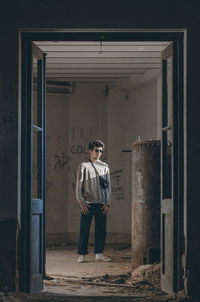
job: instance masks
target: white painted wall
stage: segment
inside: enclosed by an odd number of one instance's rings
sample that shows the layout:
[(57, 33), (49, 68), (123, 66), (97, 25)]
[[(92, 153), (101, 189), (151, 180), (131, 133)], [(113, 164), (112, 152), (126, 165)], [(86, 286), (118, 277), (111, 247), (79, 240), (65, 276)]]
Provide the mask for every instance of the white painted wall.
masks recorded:
[[(106, 109), (105, 110), (106, 102), (103, 92), (104, 88), (104, 84), (86, 84), (78, 83), (75, 92), (70, 98), (69, 105), (68, 137), (69, 141), (68, 154), (71, 160), (68, 173), (69, 177), (69, 188), (67, 200), (68, 206), (67, 227), (67, 238), (68, 242), (77, 243), (79, 231), (80, 209), (78, 203), (75, 197), (75, 177), (77, 168), (80, 163), (84, 161), (88, 161), (89, 157), (88, 145), (90, 141), (95, 138), (98, 138), (107, 143), (107, 138)], [(106, 156), (106, 151), (101, 158), (103, 161)]]
[(142, 140), (147, 139), (153, 139), (157, 138), (157, 118), (158, 120), (157, 111), (157, 82), (155, 78), (155, 82), (149, 85), (141, 86), (137, 87), (134, 89), (129, 91), (128, 96), (127, 119), (128, 125), (127, 129), (128, 147), (131, 149), (132, 142), (136, 139), (137, 136), (140, 136)]
[(47, 241), (57, 243), (64, 242), (66, 239), (67, 222), (68, 208), (67, 200), (68, 190), (68, 175), (67, 171), (69, 163), (68, 150), (68, 122), (69, 118), (68, 99), (66, 95), (53, 95), (47, 94), (46, 111), (46, 146), (47, 150), (46, 161), (46, 223)]
[(107, 109), (108, 113), (108, 157), (111, 170), (112, 194), (112, 203), (109, 215), (108, 232), (108, 242), (125, 243), (130, 243), (130, 237), (131, 223), (130, 218), (131, 196), (129, 190), (128, 183), (127, 174), (129, 155), (128, 153), (123, 153), (122, 150), (126, 149), (127, 121), (127, 101), (125, 97), (124, 93), (118, 92), (111, 92), (109, 96), (109, 100)]
[[(155, 139), (157, 136), (157, 81), (149, 85), (132, 89), (125, 93), (117, 91), (110, 91), (108, 96), (105, 96), (105, 85), (100, 83), (82, 83), (76, 84), (75, 92), (70, 97), (62, 96), (58, 97), (54, 96), (47, 96), (47, 242), (56, 243), (77, 243), (79, 232), (80, 209), (75, 197), (75, 178), (76, 170), (80, 162), (87, 161), (89, 157), (88, 148), (89, 141), (94, 138), (100, 138), (106, 143), (106, 150), (101, 159), (109, 164), (111, 171), (112, 194), (111, 207), (108, 216), (107, 233), (107, 243), (130, 243), (131, 235), (131, 152), (122, 152), (122, 150), (131, 150), (132, 143), (138, 135), (143, 139)], [(90, 242), (93, 242), (93, 224), (91, 230)]]

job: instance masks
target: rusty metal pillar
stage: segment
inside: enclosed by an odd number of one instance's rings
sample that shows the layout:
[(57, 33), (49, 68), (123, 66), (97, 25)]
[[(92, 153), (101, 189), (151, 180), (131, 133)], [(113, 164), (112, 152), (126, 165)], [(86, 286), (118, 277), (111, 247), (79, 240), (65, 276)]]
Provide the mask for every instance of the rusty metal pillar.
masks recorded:
[(145, 264), (149, 264), (160, 260), (160, 140), (146, 140), (144, 141), (134, 141), (132, 148), (132, 271), (139, 266)]

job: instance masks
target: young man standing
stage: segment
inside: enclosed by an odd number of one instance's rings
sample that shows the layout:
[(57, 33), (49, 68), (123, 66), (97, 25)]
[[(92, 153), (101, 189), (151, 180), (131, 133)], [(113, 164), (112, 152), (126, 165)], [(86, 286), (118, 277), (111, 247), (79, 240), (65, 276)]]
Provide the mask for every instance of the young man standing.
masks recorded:
[(108, 165), (100, 160), (100, 157), (104, 149), (104, 143), (99, 140), (94, 140), (89, 143), (89, 147), (90, 157), (88, 162), (84, 162), (80, 164), (77, 171), (76, 186), (76, 197), (78, 201), (81, 208), (80, 231), (79, 241), (78, 248), (78, 252), (79, 256), (77, 262), (81, 263), (85, 261), (85, 255), (88, 254), (88, 242), (90, 226), (94, 215), (95, 219), (95, 247), (94, 252), (96, 261), (111, 261), (111, 258), (107, 257), (103, 255), (104, 248), (106, 235), (106, 218), (108, 210), (109, 210), (111, 194), (110, 173)]

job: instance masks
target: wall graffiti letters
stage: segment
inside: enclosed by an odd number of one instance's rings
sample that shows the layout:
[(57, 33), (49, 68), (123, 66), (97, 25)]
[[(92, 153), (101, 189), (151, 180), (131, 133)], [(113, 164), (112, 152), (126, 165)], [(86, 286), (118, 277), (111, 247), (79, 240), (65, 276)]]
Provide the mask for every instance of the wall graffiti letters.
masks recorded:
[(74, 154), (88, 154), (87, 150), (86, 152), (87, 148), (85, 146), (81, 145), (73, 145), (70, 150), (71, 150), (71, 153)]
[(92, 137), (95, 137), (96, 132), (96, 128), (80, 127), (74, 127), (72, 128), (71, 129), (71, 135), (73, 139), (76, 138), (80, 138), (78, 139), (82, 138), (83, 140), (83, 138), (88, 140), (89, 139)]
[(121, 185), (123, 172), (122, 170), (117, 170), (111, 173), (112, 185), (112, 195), (113, 195), (115, 199), (119, 200), (123, 200), (124, 198), (124, 194), (122, 184)]
[(71, 159), (71, 158), (66, 155), (62, 152), (61, 155), (57, 154), (54, 156), (55, 160), (55, 170), (57, 167), (60, 168), (64, 169), (64, 168), (68, 163)]

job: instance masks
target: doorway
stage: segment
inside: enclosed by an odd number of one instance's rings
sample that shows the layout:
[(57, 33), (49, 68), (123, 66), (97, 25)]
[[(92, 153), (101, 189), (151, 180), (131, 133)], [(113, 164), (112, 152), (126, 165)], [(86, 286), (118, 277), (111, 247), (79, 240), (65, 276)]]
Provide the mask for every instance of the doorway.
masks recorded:
[[(137, 112), (134, 120), (139, 119), (135, 125), (131, 125), (132, 117), (130, 112), (139, 111), (133, 107), (132, 98), (138, 98), (138, 106), (146, 106), (141, 104), (145, 99), (144, 87), (149, 85), (145, 94), (149, 96), (152, 92), (152, 100), (156, 89), (156, 96), (158, 92), (157, 80), (161, 82), (159, 75), (161, 60), (156, 57), (156, 50), (161, 53), (172, 41), (178, 41), (180, 51), (183, 41), (183, 33), (157, 33), (135, 32), (92, 32), (44, 33), (22, 33), (24, 48), (28, 40), (35, 43), (42, 50), (47, 53), (47, 67), (46, 71), (47, 81), (47, 103), (49, 94), (49, 104), (54, 102), (53, 97), (60, 90), (59, 102), (64, 104), (58, 108), (55, 104), (51, 105), (54, 110), (50, 110), (52, 117), (63, 116), (63, 121), (66, 115), (69, 122), (62, 131), (69, 133), (64, 145), (54, 141), (50, 142), (53, 136), (48, 134), (48, 117), (47, 121), (47, 131), (46, 144), (52, 144), (51, 151), (54, 156), (46, 157), (47, 168), (53, 164), (56, 173), (60, 172), (60, 176), (55, 178), (55, 173), (50, 172), (45, 176), (49, 179), (45, 182), (47, 188), (46, 192), (51, 191), (53, 182), (66, 180), (67, 184), (65, 188), (69, 192), (62, 193), (63, 199), (59, 209), (66, 208), (56, 216), (57, 203), (53, 202), (59, 197), (58, 190), (48, 197), (54, 205), (49, 208), (49, 219), (54, 221), (52, 228), (61, 228), (61, 223), (56, 225), (54, 218), (63, 216), (63, 223), (69, 223), (68, 227), (63, 224), (63, 229), (69, 229), (67, 234), (61, 230), (56, 238), (68, 236), (64, 241), (76, 240), (76, 234), (71, 234), (78, 232), (75, 225), (70, 229), (70, 225), (77, 224), (78, 213), (73, 196), (75, 173), (75, 168), (79, 162), (87, 157), (87, 142), (90, 137), (100, 135), (108, 147), (104, 160), (108, 159), (113, 167), (113, 176), (115, 207), (113, 214), (110, 218), (113, 226), (115, 216), (121, 217), (122, 202), (126, 205), (125, 216), (121, 218), (121, 226), (125, 232), (118, 232), (117, 228), (121, 229), (119, 223), (115, 229), (111, 227), (109, 241), (130, 243), (131, 207), (131, 169), (130, 165), (131, 155), (131, 145), (137, 136), (141, 135), (143, 139), (161, 138), (161, 117), (156, 116), (156, 122), (153, 127), (148, 127), (148, 122), (152, 118), (149, 110), (145, 111), (146, 117), (141, 119), (147, 121), (147, 125), (139, 125), (140, 117)], [(87, 61), (93, 59), (95, 51), (103, 62), (93, 61), (89, 67), (88, 62), (84, 63), (77, 60), (76, 55), (80, 50), (69, 49), (76, 46), (82, 48), (82, 55), (85, 51)], [(76, 108), (79, 107), (81, 114), (85, 110), (86, 100), (82, 101), (82, 95), (87, 95), (88, 109), (89, 113), (86, 124), (82, 114), (79, 115), (79, 124), (75, 119), (77, 112)], [(175, 131), (181, 141), (183, 136), (182, 119), (181, 102), (176, 113), (179, 117), (179, 126)], [(180, 255), (176, 255), (177, 261), (174, 265), (174, 284), (173, 289), (177, 291), (179, 276), (178, 261)], [(67, 56), (57, 58), (58, 52), (65, 53), (72, 51), (75, 60), (72, 64), (72, 58), (67, 62)], [(55, 132), (58, 140), (62, 141), (62, 134), (58, 135), (55, 124), (51, 123), (51, 133)], [(90, 97), (96, 100), (92, 113)], [(115, 61), (121, 52), (124, 61)], [(178, 179), (180, 187), (182, 175), (179, 170)], [(181, 80), (177, 85), (181, 94), (182, 86)], [(55, 234), (50, 229), (48, 236), (52, 238)], [(178, 148), (177, 152), (182, 156), (183, 149)], [(66, 207), (66, 195), (71, 204)], [(23, 218), (29, 221), (25, 210)], [(155, 105), (157, 109), (159, 101), (154, 99)], [(177, 170), (183, 167), (183, 163), (180, 162)], [(100, 113), (95, 112), (100, 103)], [(51, 226), (46, 221), (46, 229)], [(116, 154), (111, 157), (113, 148)], [(62, 99), (64, 94), (69, 100)], [(177, 226), (173, 229), (177, 235)], [(30, 261), (30, 257), (26, 256), (27, 262)], [(176, 238), (176, 242), (180, 242), (180, 238)], [(86, 64), (81, 69), (80, 64)], [(120, 123), (128, 125), (122, 127)], [(155, 136), (149, 132), (154, 131)], [(147, 103), (150, 108), (152, 103)], [(128, 54), (124, 59), (124, 53)], [(51, 59), (48, 63), (48, 55)], [(64, 222), (66, 215), (68, 219)], [(103, 119), (106, 113), (107, 118)], [(26, 274), (30, 276), (30, 271)], [(91, 51), (94, 46), (94, 52)], [(120, 50), (116, 48), (125, 48)], [(135, 92), (132, 91), (135, 86)], [(44, 227), (42, 232), (44, 236)]]

